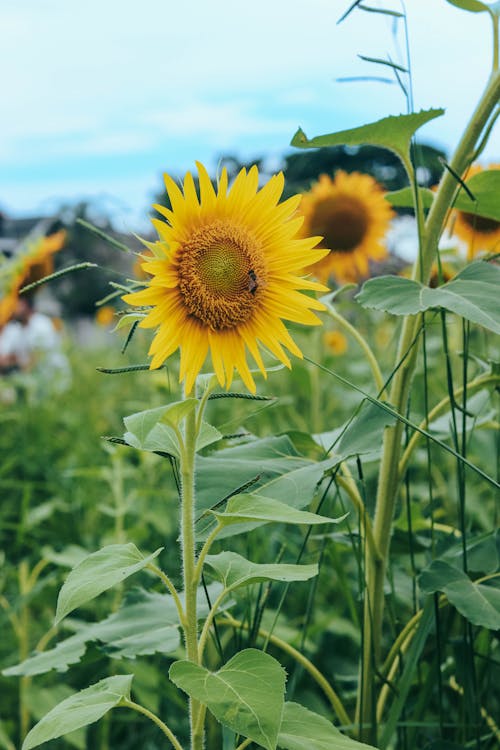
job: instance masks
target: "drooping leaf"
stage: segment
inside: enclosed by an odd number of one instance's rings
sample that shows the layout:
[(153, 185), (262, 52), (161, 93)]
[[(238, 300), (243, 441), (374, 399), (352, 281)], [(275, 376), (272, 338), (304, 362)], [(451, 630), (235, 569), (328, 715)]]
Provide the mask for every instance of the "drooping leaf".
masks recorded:
[[(475, 197), (473, 201), (463, 188), (460, 189), (454, 203), (454, 208), (474, 216), (500, 221), (500, 202), (498, 198), (500, 191), (500, 170), (484, 170), (464, 181), (470, 192)], [(386, 198), (393, 206), (403, 208), (413, 208), (413, 191), (407, 187), (387, 194)], [(430, 209), (436, 194), (432, 191), (425, 188), (419, 188), (419, 195), (424, 209)]]
[(404, 115), (386, 117), (378, 121), (363, 126), (309, 139), (299, 127), (290, 144), (299, 148), (313, 148), (346, 145), (354, 146), (365, 145), (372, 145), (381, 147), (392, 151), (398, 155), (404, 163), (408, 163), (411, 138), (420, 127), (431, 120), (444, 114), (444, 109), (432, 109), (425, 111)]
[(344, 519), (346, 515), (335, 519), (304, 511), (298, 510), (282, 502), (254, 493), (236, 495), (229, 500), (225, 512), (213, 512), (220, 523), (224, 526), (247, 521), (272, 522), (313, 525), (328, 523), (337, 523)]
[[(179, 644), (179, 617), (171, 594), (162, 594), (141, 589), (133, 589), (126, 593), (124, 602), (119, 610), (100, 622), (92, 623), (78, 623), (77, 633), (59, 643), (53, 648), (43, 652), (36, 652), (25, 660), (2, 671), (7, 676), (29, 676), (46, 673), (54, 669), (60, 672), (65, 672), (71, 664), (78, 662), (83, 656), (89, 642), (95, 642), (114, 659), (126, 658), (133, 659), (139, 655), (158, 653), (168, 654), (176, 650)], [(207, 598), (213, 602), (222, 591), (221, 583), (214, 582), (205, 587), (199, 587), (197, 611), (200, 620), (206, 618), (210, 609)], [(230, 607), (233, 603), (228, 599), (223, 607)]]
[(75, 730), (95, 722), (120, 703), (124, 698), (129, 700), (132, 675), (119, 675), (104, 679), (64, 700), (41, 719), (30, 731), (26, 737), (22, 746), (22, 750), (30, 750), (50, 740), (55, 739)]
[(66, 671), (70, 665), (79, 662), (86, 650), (86, 643), (87, 639), (84, 635), (79, 633), (62, 641), (53, 648), (44, 652), (36, 653), (20, 663), (6, 669), (2, 673), (6, 676), (18, 676), (42, 674), (54, 669), (60, 672)]
[(384, 428), (395, 424), (396, 418), (374, 403), (365, 401), (357, 415), (348, 426), (334, 449), (334, 453), (343, 459), (374, 451), (381, 444)]
[(373, 747), (352, 739), (344, 735), (329, 721), (324, 717), (294, 702), (286, 702), (284, 706), (282, 721), (278, 737), (278, 746), (284, 750), (367, 750)]
[(284, 702), (285, 672), (279, 663), (268, 654), (256, 649), (245, 649), (231, 659), (217, 672), (212, 673), (203, 667), (187, 661), (174, 662), (169, 671), (170, 679), (181, 689), (189, 695), (208, 707), (217, 720), (237, 733), (249, 738), (268, 750), (275, 750), (281, 721)]
[(240, 586), (268, 580), (283, 581), (305, 581), (317, 575), (318, 569), (316, 564), (303, 565), (287, 564), (264, 564), (254, 563), (234, 552), (227, 551), (214, 555), (207, 555), (206, 563), (214, 572), (217, 577), (223, 584), (226, 589), (233, 590)]
[(478, 584), (473, 582), (463, 571), (443, 560), (438, 559), (433, 561), (430, 566), (423, 571), (419, 578), (420, 589), (425, 593), (430, 594), (440, 591), (444, 593), (451, 604), (468, 620), (473, 624), (495, 630), (500, 629), (500, 589), (486, 583)]
[(500, 287), (500, 267), (483, 261), (475, 261), (467, 266), (448, 283), (434, 289), (423, 285), (416, 281), (394, 276), (384, 276), (368, 280), (356, 298), (364, 307), (382, 310), (397, 315), (416, 314), (432, 308), (443, 308), (455, 313), (496, 333), (500, 333), (500, 306), (498, 302)]
[(78, 607), (142, 569), (158, 556), (163, 548), (157, 550), (145, 558), (133, 543), (119, 545), (110, 545), (90, 555), (77, 565), (69, 574), (59, 593), (56, 614), (56, 623), (60, 622), (65, 616)]
[(477, 0), (447, 0), (447, 2), (461, 9), (474, 13), (483, 12), (488, 10), (488, 6), (484, 3)]

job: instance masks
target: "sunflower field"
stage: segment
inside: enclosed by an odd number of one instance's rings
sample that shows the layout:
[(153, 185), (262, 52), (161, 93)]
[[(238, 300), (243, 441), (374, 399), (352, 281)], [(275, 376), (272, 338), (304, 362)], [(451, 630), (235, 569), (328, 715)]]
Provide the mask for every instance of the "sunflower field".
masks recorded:
[[(500, 748), (500, 339), (500, 166), (480, 159), (500, 111), (499, 5), (475, 0), (449, 0), (464, 13), (483, 13), (492, 20), (493, 63), (453, 155), (438, 158), (438, 178), (433, 181), (431, 154), (419, 141), (419, 128), (445, 115), (442, 109), (409, 110), (346, 130), (309, 137), (300, 127), (291, 140), (295, 155), (310, 154), (323, 166), (296, 188), (293, 155), (284, 171), (269, 176), (257, 165), (222, 164), (214, 175), (201, 163), (181, 177), (165, 174), (148, 237), (128, 240), (85, 218), (48, 228), (22, 242), (13, 257), (0, 260), (0, 557), (0, 749), (237, 750), (455, 750)], [(108, 272), (115, 269), (84, 336), (75, 319), (64, 321), (64, 359), (44, 362), (40, 344), (26, 364), (9, 340), (29, 320), (38, 295)], [(364, 172), (338, 161), (343, 153), (388, 153), (402, 174), (401, 184), (388, 186), (374, 169)], [(108, 259), (65, 256), (78, 233), (103, 245)], [(415, 262), (400, 260), (397, 227), (411, 226)], [(390, 68), (403, 87), (401, 65), (377, 60)], [(365, 7), (365, 12), (403, 14)]]

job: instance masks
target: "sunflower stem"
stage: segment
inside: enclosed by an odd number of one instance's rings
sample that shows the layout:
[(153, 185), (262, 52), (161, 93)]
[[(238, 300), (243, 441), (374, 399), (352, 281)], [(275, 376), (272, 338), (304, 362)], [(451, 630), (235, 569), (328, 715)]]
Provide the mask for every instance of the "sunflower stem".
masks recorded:
[[(183, 626), (187, 659), (192, 662), (198, 664), (197, 609), (196, 545), (195, 540), (195, 461), (197, 430), (196, 415), (193, 410), (185, 417), (183, 447), (180, 458), (181, 490), (181, 539), (184, 593), (185, 597)], [(203, 726), (199, 726), (197, 721), (200, 709), (200, 703), (190, 697), (189, 702), (190, 714), (191, 750), (202, 750), (203, 744)]]
[[(394, 426), (385, 430), (374, 517), (373, 532), (375, 544), (380, 556), (376, 557), (367, 549), (362, 663), (361, 661), (362, 688), (359, 692), (356, 718), (361, 727), (360, 734), (363, 739), (376, 743), (376, 708), (374, 696), (374, 679), (380, 665), (382, 644), (382, 627), (384, 608), (384, 586), (394, 512), (400, 481), (399, 464), (402, 446), (403, 424), (399, 419)], [(445, 170), (424, 227), (422, 248), (414, 267), (413, 278), (428, 281), (446, 218), (457, 189), (457, 182), (453, 174), (463, 174), (472, 160), (476, 146), (500, 97), (500, 72), (494, 71), (478, 104), (464, 132), (451, 161), (451, 170)], [(401, 366), (396, 370), (389, 398), (390, 402), (399, 414), (406, 414), (411, 384), (417, 359), (418, 345), (413, 343), (421, 321), (419, 316), (407, 316), (403, 323), (396, 362), (397, 366), (409, 351)]]

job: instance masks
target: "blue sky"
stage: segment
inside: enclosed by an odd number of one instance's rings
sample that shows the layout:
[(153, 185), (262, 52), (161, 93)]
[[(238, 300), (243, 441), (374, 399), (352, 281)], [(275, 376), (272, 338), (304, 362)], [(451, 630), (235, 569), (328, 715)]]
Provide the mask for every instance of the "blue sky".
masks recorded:
[[(277, 166), (299, 124), (310, 136), (347, 128), (406, 110), (400, 88), (379, 83), (338, 83), (337, 77), (388, 73), (358, 59), (358, 54), (402, 60), (387, 17), (355, 10), (340, 26), (335, 23), (350, 3), (342, 0), (258, 0), (243, 2), (232, 0), (85, 0), (0, 0), (0, 67), (2, 74), (0, 133), (0, 207), (14, 215), (51, 211), (60, 205), (83, 197), (104, 200), (122, 230), (142, 229), (153, 192), (159, 188), (161, 171), (177, 173), (192, 168), (197, 158), (214, 170), (220, 153), (234, 153), (245, 159), (265, 155)], [(491, 53), (491, 35), (487, 15), (464, 13), (442, 0), (407, 0), (415, 109), (444, 105), (447, 115), (422, 128), (421, 139), (450, 150), (456, 142), (487, 78)], [(500, 161), (500, 134), (496, 130), (483, 160)], [(398, 0), (386, 0), (382, 6), (400, 10)]]

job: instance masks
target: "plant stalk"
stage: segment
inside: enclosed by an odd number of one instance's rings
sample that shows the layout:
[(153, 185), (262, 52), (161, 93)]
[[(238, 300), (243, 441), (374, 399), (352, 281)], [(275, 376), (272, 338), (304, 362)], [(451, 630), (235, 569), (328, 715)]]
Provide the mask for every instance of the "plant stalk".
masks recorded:
[[(399, 463), (401, 452), (403, 425), (399, 420), (395, 425), (385, 429), (373, 527), (374, 541), (380, 557), (376, 558), (368, 550), (366, 566), (366, 589), (364, 613), (364, 634), (361, 670), (363, 686), (359, 693), (356, 717), (362, 726), (361, 737), (376, 743), (376, 728), (373, 724), (374, 714), (374, 678), (381, 659), (383, 614), (384, 610), (384, 586), (390, 543), (392, 523), (399, 486)], [(421, 252), (413, 270), (413, 278), (427, 283), (437, 252), (438, 244), (449, 209), (457, 189), (457, 182), (451, 171), (445, 170), (426, 222), (423, 235)], [(500, 97), (500, 74), (497, 70), (491, 76), (484, 92), (459, 143), (450, 165), (454, 173), (462, 175), (472, 160), (476, 145)], [(398, 414), (406, 415), (411, 384), (417, 360), (418, 344), (412, 346), (420, 321), (420, 316), (407, 316), (403, 323), (399, 344), (396, 366), (410, 349), (410, 353), (395, 373), (389, 399)]]
[[(183, 622), (187, 660), (198, 664), (197, 613), (196, 545), (195, 540), (195, 458), (197, 433), (196, 428), (196, 416), (194, 410), (186, 416), (183, 445), (181, 453), (181, 537), (184, 591), (185, 599), (184, 610), (185, 618)], [(197, 721), (200, 705), (198, 701), (190, 698), (189, 702), (190, 708), (191, 750), (203, 750), (203, 728), (198, 726)]]

